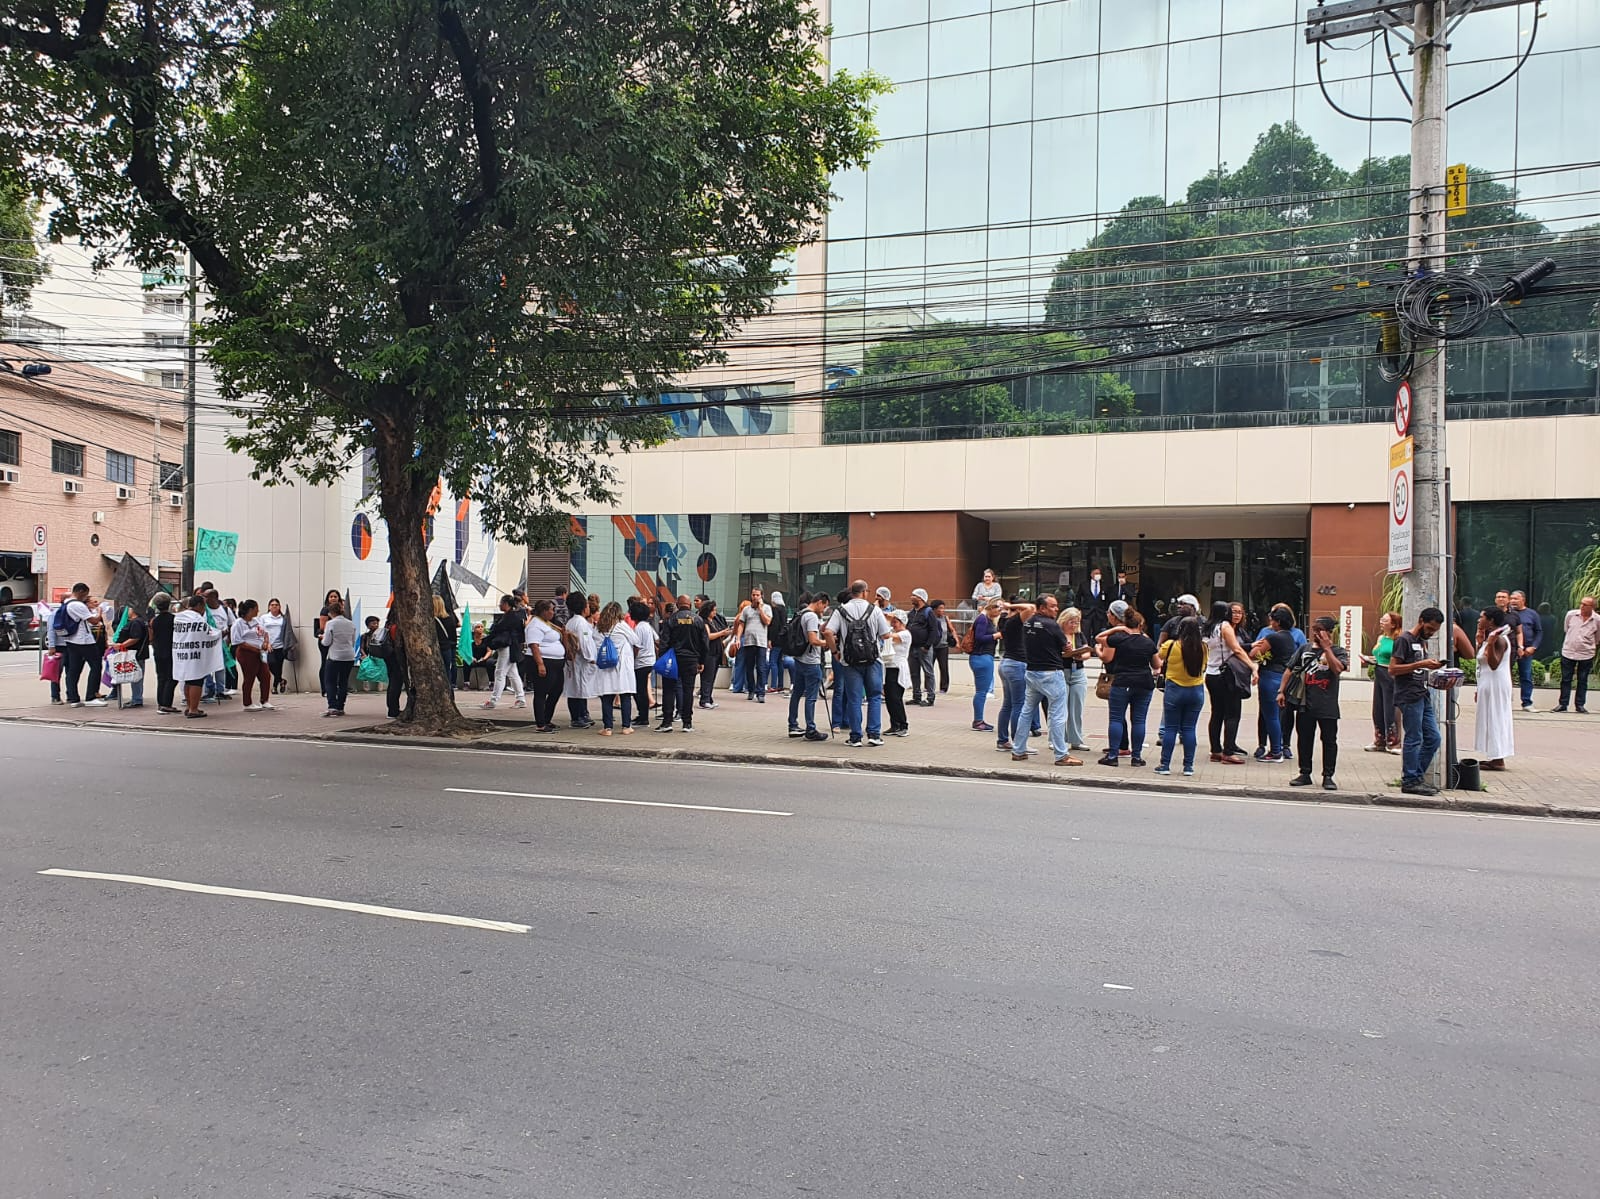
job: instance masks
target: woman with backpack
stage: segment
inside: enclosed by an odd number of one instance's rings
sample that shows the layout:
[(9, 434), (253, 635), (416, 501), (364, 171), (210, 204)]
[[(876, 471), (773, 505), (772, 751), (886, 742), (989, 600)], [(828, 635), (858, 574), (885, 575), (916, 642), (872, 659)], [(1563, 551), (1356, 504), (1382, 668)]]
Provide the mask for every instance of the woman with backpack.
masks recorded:
[(609, 737), (613, 734), (614, 712), (620, 699), (621, 734), (631, 736), (633, 720), (632, 711), (635, 683), (634, 664), (638, 644), (634, 631), (627, 625), (621, 604), (614, 601), (607, 604), (596, 619), (593, 638), (589, 643), (594, 668), (585, 698), (600, 698), (603, 728), (598, 735)]
[(514, 707), (521, 708), (526, 706), (526, 695), (517, 665), (524, 641), (524, 628), (522, 619), (513, 595), (502, 595), (500, 602), (500, 613), (495, 618), (485, 639), (486, 647), (493, 651), (495, 656), (494, 682), (490, 697), (481, 706), (485, 709), (494, 709), (508, 682), (513, 686), (515, 695)]

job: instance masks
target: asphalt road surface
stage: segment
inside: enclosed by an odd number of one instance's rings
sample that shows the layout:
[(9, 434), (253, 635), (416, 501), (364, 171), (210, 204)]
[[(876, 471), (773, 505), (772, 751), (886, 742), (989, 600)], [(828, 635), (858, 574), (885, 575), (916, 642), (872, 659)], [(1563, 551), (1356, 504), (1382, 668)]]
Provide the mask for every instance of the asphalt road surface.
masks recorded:
[[(364, 1199), (1035, 1196), (1104, 1198), (1309, 1196), (1592, 1199), (1600, 1186), (1599, 825), (1126, 794), (950, 780), (0, 725), (0, 1195)], [(47, 868), (278, 894), (276, 899), (40, 872)], [(405, 911), (387, 914), (289, 902), (306, 898)], [(488, 925), (429, 922), (438, 913)]]

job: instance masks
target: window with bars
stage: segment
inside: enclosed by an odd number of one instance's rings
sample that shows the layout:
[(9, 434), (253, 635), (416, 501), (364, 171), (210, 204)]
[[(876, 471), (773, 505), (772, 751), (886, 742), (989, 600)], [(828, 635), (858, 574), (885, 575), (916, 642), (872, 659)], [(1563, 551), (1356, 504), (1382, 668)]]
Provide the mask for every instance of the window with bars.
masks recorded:
[(106, 454), (106, 480), (112, 482), (132, 486), (135, 482), (135, 460), (132, 455), (116, 451), (108, 450)]
[(75, 444), (53, 439), (52, 444), (52, 472), (82, 477), (83, 473), (85, 447), (81, 444)]
[(160, 464), (160, 489), (170, 491), (182, 491), (184, 484), (183, 464), (163, 461)]
[(0, 465), (16, 466), (20, 464), (20, 435), (17, 431), (5, 430), (0, 430)]

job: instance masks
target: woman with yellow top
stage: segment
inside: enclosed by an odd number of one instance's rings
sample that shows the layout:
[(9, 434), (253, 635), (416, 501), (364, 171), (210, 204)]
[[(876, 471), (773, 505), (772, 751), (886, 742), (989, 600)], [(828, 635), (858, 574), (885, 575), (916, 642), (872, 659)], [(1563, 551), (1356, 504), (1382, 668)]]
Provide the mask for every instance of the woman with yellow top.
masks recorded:
[(1166, 680), (1163, 694), (1161, 760), (1154, 773), (1168, 776), (1175, 746), (1181, 736), (1184, 752), (1183, 775), (1193, 776), (1197, 744), (1197, 727), (1205, 696), (1206, 647), (1198, 618), (1190, 616), (1179, 622), (1174, 639), (1164, 641), (1158, 652), (1158, 662)]

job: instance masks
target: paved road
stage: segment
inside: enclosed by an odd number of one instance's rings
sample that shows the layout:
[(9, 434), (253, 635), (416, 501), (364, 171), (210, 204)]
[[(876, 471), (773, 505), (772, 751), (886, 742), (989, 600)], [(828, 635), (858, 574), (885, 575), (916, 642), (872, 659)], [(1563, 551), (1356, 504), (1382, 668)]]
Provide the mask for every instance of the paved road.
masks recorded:
[[(1600, 911), (1600, 827), (1545, 821), (1120, 795), (970, 782), (88, 731), (0, 724), (0, 1134), (0, 1196), (449, 1197), (972, 1196), (1592, 1198), (1600, 1159), (1600, 1026), (1594, 919)], [(126, 874), (526, 924), (525, 934), (39, 873), (45, 867)], [(445, 792), (450, 787), (785, 812), (788, 816)]]

